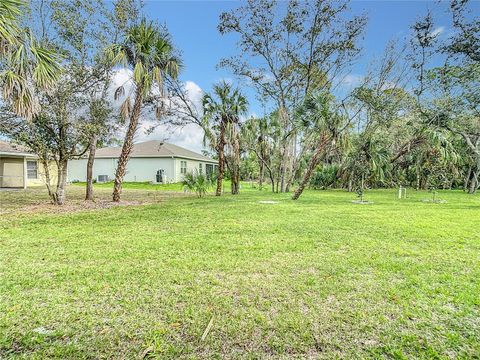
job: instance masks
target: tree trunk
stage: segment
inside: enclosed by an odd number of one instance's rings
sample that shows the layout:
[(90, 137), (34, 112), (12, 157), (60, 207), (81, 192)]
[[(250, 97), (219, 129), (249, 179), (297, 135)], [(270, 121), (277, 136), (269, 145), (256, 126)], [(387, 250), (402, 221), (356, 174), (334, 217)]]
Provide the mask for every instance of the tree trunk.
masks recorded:
[(90, 140), (89, 149), (89, 154), (87, 164), (87, 168), (86, 189), (86, 193), (85, 200), (93, 201), (93, 166), (95, 158), (95, 155), (97, 143), (97, 136), (96, 134), (92, 134), (92, 136)]
[(418, 192), (420, 190), (421, 182), (420, 170), (418, 164), (416, 167), (416, 185), (415, 187)]
[[(286, 173), (285, 175), (286, 169), (286, 152), (284, 151), (282, 151), (282, 156), (280, 168), (280, 192), (282, 192), (283, 193), (285, 189), (285, 179)], [(278, 182), (277, 180), (277, 192), (279, 191), (279, 187)]]
[(348, 181), (348, 186), (347, 190), (348, 192), (352, 192), (353, 190), (353, 182), (352, 175), (351, 175)]
[(264, 177), (264, 165), (262, 161), (260, 161), (259, 166), (259, 178), (258, 180), (259, 188), (261, 191), (263, 187)]
[(137, 130), (141, 108), (142, 102), (142, 87), (139, 85), (136, 90), (135, 101), (128, 128), (125, 137), (118, 163), (116, 171), (113, 195), (113, 202), (119, 202), (122, 189), (122, 183), (125, 175), (126, 169), (133, 146), (133, 139)]
[(290, 139), (286, 139), (282, 156), (281, 164), (280, 179), (280, 193), (288, 192), (289, 181), (291, 174), (291, 156), (292, 158)]
[(464, 179), (463, 190), (463, 191), (467, 191), (469, 183), (470, 178), (472, 174), (472, 167), (470, 166), (468, 170), (467, 174)]
[(473, 157), (476, 159), (476, 163), (472, 169), (473, 175), (470, 185), (469, 190), (469, 194), (474, 194), (479, 186), (480, 168), (480, 137), (476, 136), (471, 137), (465, 133), (460, 134), (463, 136), (469, 148), (472, 152)]
[(58, 169), (58, 174), (56, 190), (55, 192), (52, 192), (51, 196), (52, 200), (55, 205), (64, 205), (66, 197), (65, 192), (65, 188), (67, 176), (67, 172), (68, 160), (64, 159), (60, 159), (57, 163)]
[(321, 139), (320, 139), (316, 148), (310, 160), (303, 178), (297, 189), (292, 197), (292, 200), (297, 200), (300, 196), (304, 190), (304, 189), (309, 182), (314, 171), (319, 162), (321, 154), (328, 140), (328, 136), (322, 135)]
[(233, 196), (239, 194), (240, 180), (240, 148), (239, 135), (237, 131), (235, 131), (234, 135), (233, 144), (233, 148), (232, 175), (231, 192)]
[(222, 184), (224, 175), (225, 167), (225, 149), (224, 151), (225, 145), (225, 125), (224, 119), (221, 119), (220, 128), (219, 140), (217, 145), (218, 161), (218, 174), (217, 181), (216, 196), (221, 196), (222, 192)]
[(50, 173), (49, 163), (47, 159), (41, 159), (41, 162), (43, 166), (45, 173), (45, 185), (46, 185), (49, 197), (52, 198), (52, 197), (51, 178)]
[[(287, 173), (289, 158), (289, 139), (288, 134), (289, 123), (288, 114), (285, 106), (282, 104), (279, 108), (279, 115), (283, 128), (284, 133), (282, 136), (280, 143), (280, 156), (281, 154), (279, 174), (280, 176), (279, 182), (280, 184), (280, 192), (285, 192)], [(277, 183), (277, 192), (279, 191), (279, 187)]]
[(296, 162), (297, 156), (296, 152), (297, 144), (297, 134), (295, 133), (292, 137), (290, 148), (290, 158), (288, 172), (289, 176), (285, 187), (285, 192), (290, 192), (290, 189), (293, 183), (294, 183), (295, 177), (297, 170)]
[(475, 194), (480, 184), (480, 152), (475, 152), (476, 158), (476, 162), (475, 169), (473, 169), (472, 174), (473, 175), (471, 181), (468, 194)]
[(470, 194), (475, 194), (478, 187), (478, 179), (480, 175), (480, 171), (473, 171), (472, 177), (470, 183), (470, 184), (468, 192)]

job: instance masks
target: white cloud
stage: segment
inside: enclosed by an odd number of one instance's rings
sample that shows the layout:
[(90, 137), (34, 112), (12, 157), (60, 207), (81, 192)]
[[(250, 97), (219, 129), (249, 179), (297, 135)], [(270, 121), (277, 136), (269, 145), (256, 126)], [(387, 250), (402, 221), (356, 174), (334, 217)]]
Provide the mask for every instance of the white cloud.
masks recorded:
[(199, 109), (201, 108), (202, 104), (202, 98), (204, 93), (203, 91), (195, 82), (191, 81), (186, 81), (185, 84), (185, 89), (189, 97), (195, 106)]
[[(193, 151), (200, 152), (204, 149), (203, 142), (203, 130), (198, 126), (194, 124), (189, 124), (183, 127), (173, 127), (166, 125), (159, 125), (153, 121), (143, 121), (141, 124), (137, 134), (135, 138), (135, 142), (141, 142), (151, 140), (158, 140), (163, 141), (177, 145)], [(155, 126), (154, 130), (150, 133), (146, 132), (153, 126)]]
[(381, 86), (381, 90), (387, 90), (394, 89), (398, 87), (398, 83), (391, 81), (385, 81), (385, 83)]
[(436, 37), (440, 35), (445, 31), (445, 27), (443, 26), (439, 26), (430, 33), (431, 36)]
[[(182, 127), (160, 124), (153, 114), (150, 116), (144, 116), (140, 121), (139, 128), (134, 140), (136, 142), (141, 142), (151, 140), (161, 140), (181, 146), (193, 151), (200, 152), (204, 149), (203, 142), (203, 130), (198, 126), (194, 124), (189, 124)], [(114, 106), (114, 111), (119, 111), (119, 108), (125, 97), (115, 101), (114, 96), (115, 91), (119, 86), (123, 86), (125, 90), (125, 96), (131, 95), (133, 84), (131, 80), (132, 72), (127, 69), (120, 69), (113, 75), (111, 88), (109, 90), (110, 98)], [(184, 85), (187, 93), (194, 106), (201, 109), (201, 100), (204, 92), (194, 81), (186, 81)], [(125, 130), (124, 128), (118, 136), (122, 140)]]
[(360, 84), (363, 79), (363, 76), (358, 74), (348, 74), (341, 80), (341, 84), (346, 87), (354, 87)]

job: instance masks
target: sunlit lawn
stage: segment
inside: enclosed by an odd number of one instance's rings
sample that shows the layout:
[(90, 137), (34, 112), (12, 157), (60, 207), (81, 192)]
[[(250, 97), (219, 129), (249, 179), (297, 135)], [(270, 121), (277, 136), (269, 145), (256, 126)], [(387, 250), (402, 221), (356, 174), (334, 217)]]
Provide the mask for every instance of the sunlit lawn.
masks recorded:
[[(367, 197), (374, 205), (353, 204), (354, 195), (341, 191), (307, 191), (298, 202), (291, 202), (288, 195), (256, 191), (245, 184), (241, 195), (219, 197), (170, 196), (153, 205), (129, 206), (65, 214), (8, 212), (0, 216), (0, 358), (122, 358), (155, 357), (163, 359), (257, 358), (474, 358), (480, 355), (480, 198), (457, 191), (439, 193), (438, 197), (448, 202), (440, 204), (421, 202), (432, 197), (427, 192), (408, 191), (409, 199), (397, 200), (393, 190), (368, 191)], [(22, 193), (0, 196), (1, 206), (6, 206)], [(131, 196), (133, 191), (126, 186), (124, 196)], [(270, 199), (279, 203), (259, 203)]]
[[(147, 190), (170, 191), (183, 191), (184, 187), (181, 183), (159, 184), (152, 184), (148, 182), (126, 182), (122, 184), (122, 188), (125, 189)], [(113, 182), (108, 182), (106, 183), (101, 183), (95, 184), (95, 187), (101, 189), (113, 189)], [(72, 185), (85, 187), (85, 183), (79, 182)]]

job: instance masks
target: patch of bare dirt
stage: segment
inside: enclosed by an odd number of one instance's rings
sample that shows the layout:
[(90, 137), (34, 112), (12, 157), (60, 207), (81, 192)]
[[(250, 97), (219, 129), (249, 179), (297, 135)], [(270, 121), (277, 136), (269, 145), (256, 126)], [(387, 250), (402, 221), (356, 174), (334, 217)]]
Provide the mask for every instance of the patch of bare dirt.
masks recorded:
[(68, 202), (61, 206), (46, 202), (40, 202), (36, 204), (27, 205), (19, 209), (12, 209), (4, 211), (0, 211), (0, 214), (17, 213), (37, 213), (35, 214), (44, 213), (56, 214), (65, 213), (73, 213), (83, 211), (90, 211), (106, 209), (118, 206), (136, 206), (152, 204), (154, 202), (148, 202), (135, 200), (131, 201), (123, 201), (116, 203), (111, 201), (101, 200), (96, 201), (74, 201)]
[(0, 193), (0, 215), (4, 215), (15, 216), (15, 214), (58, 214), (100, 210), (120, 206), (138, 206), (161, 203), (173, 197), (177, 197), (194, 196), (191, 194), (172, 192), (150, 191), (125, 189), (122, 194), (122, 201), (116, 203), (111, 201), (111, 189), (95, 189), (95, 201), (84, 201), (84, 187), (68, 186), (67, 199), (64, 205), (58, 206), (51, 203), (44, 188), (37, 188), (13, 192), (4, 192)]

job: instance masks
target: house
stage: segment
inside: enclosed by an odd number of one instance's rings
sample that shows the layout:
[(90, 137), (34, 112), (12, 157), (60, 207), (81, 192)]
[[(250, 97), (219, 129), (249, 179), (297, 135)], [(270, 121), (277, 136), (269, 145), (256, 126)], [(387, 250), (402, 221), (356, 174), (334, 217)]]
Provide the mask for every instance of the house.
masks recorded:
[[(186, 173), (194, 172), (206, 174), (213, 173), (217, 165), (217, 161), (197, 153), (175, 145), (156, 140), (134, 144), (133, 149), (128, 164), (124, 181), (129, 182), (143, 182), (166, 183), (181, 182)], [(118, 161), (121, 151), (120, 147), (97, 148), (93, 170), (94, 179), (101, 182), (114, 180)], [(68, 165), (68, 181), (72, 182), (81, 181), (86, 181), (86, 174), (87, 160), (86, 156), (77, 160), (71, 160)]]
[(0, 188), (26, 188), (32, 186), (40, 186), (45, 184), (44, 172), (43, 167), (39, 161), (37, 156), (21, 146), (12, 144), (8, 142), (0, 140)]

